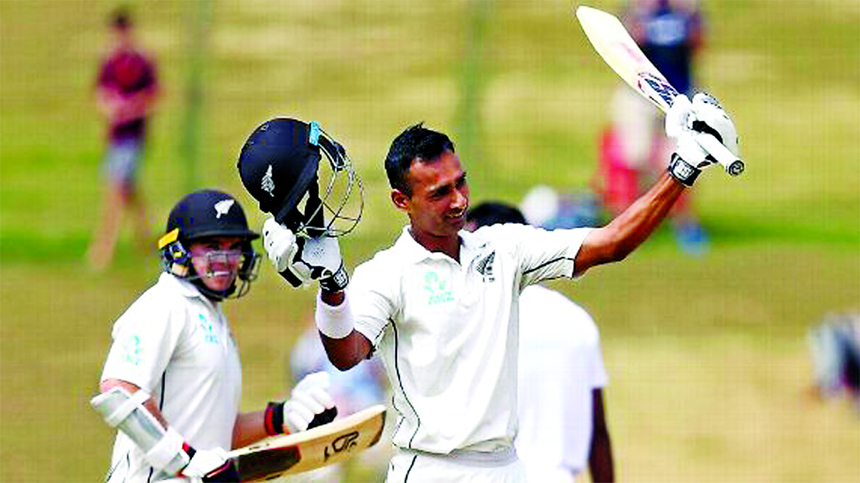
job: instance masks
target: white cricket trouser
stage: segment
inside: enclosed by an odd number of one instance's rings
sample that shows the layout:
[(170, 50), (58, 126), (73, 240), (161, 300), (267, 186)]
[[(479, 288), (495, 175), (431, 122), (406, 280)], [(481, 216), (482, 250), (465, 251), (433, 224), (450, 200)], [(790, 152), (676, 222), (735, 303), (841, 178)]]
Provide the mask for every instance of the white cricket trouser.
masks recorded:
[(526, 472), (529, 483), (575, 483), (576, 479), (573, 473), (568, 469), (557, 467), (538, 467), (526, 465)]
[(487, 483), (525, 483), (527, 480), (524, 466), (517, 457), (515, 451), (512, 449), (504, 452), (490, 454), (473, 452), (461, 452), (450, 455), (445, 455), (405, 450), (397, 450), (390, 462), (386, 480), (386, 483), (437, 483), (452, 482)]

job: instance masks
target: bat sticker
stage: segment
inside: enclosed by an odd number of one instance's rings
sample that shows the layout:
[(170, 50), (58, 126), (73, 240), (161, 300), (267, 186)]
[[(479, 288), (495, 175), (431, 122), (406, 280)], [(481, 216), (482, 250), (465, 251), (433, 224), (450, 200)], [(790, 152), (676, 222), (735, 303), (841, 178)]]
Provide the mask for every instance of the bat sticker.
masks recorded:
[[(660, 97), (665, 105), (670, 106), (672, 105), (674, 98), (678, 96), (678, 92), (666, 81), (648, 72), (639, 73), (639, 79), (638, 83), (640, 90), (647, 93), (654, 92)], [(647, 87), (643, 86), (643, 83), (648, 86)]]
[(331, 443), (331, 445), (325, 447), (324, 454), (324, 461), (327, 461), (331, 456), (344, 451), (349, 451), (358, 444), (356, 442), (359, 436), (359, 432), (355, 431), (340, 436)]

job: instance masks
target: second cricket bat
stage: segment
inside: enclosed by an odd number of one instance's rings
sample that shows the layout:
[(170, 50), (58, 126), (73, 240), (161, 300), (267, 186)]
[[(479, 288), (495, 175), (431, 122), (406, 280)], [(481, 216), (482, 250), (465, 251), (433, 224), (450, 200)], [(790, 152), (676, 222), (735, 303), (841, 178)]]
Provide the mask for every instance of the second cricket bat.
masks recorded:
[(257, 443), (231, 451), (227, 455), (237, 463), (242, 482), (268, 480), (284, 475), (300, 473), (345, 460), (374, 445), (380, 440), (384, 426), (386, 409), (384, 405), (376, 405), (335, 421), (299, 433), (269, 438)]

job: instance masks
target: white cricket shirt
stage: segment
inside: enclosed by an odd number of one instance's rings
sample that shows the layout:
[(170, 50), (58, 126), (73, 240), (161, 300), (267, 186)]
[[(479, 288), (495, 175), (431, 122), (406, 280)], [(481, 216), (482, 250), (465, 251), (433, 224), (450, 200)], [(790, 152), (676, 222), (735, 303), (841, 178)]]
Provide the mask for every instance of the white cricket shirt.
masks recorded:
[(454, 450), (493, 452), (510, 448), (516, 431), (517, 392), (518, 300), (521, 289), (527, 285), (549, 279), (572, 276), (574, 259), (590, 228), (548, 231), (524, 225), (509, 224), (484, 227), (473, 233), (460, 231), (460, 263), (441, 253), (431, 253), (414, 241), (406, 227), (394, 246), (379, 253), (356, 269), (348, 289), (356, 328), (372, 342), (385, 365), (394, 395), (393, 404), (400, 416), (392, 437), (394, 444), (400, 448), (447, 454)]
[[(193, 284), (164, 272), (156, 284), (139, 297), (114, 324), (112, 335), (113, 341), (101, 376), (102, 380), (114, 378), (129, 382), (150, 393), (166, 420), (196, 449), (231, 448), (233, 427), (240, 407), (242, 377), (238, 352), (227, 321), (219, 307), (201, 294)], [(149, 481), (151, 468), (143, 459), (143, 452), (118, 430), (108, 481)]]
[(583, 309), (562, 294), (541, 286), (530, 286), (523, 291), (520, 298), (520, 345), (518, 402), (519, 429), (515, 442), (518, 455), (525, 465), (530, 481), (572, 481), (572, 475), (581, 472), (587, 465), (593, 429), (592, 390), (606, 387), (607, 378), (599, 343), (599, 331), (592, 317)]

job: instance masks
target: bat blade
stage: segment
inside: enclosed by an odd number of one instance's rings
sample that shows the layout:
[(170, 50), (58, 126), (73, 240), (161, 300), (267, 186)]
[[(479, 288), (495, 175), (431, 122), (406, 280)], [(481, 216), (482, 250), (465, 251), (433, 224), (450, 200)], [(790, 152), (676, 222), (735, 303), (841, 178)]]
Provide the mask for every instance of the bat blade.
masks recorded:
[(581, 5), (576, 11), (577, 18), (591, 44), (608, 65), (632, 88), (651, 101), (664, 112), (667, 112), (678, 93), (643, 53), (617, 17), (597, 9)]
[(269, 480), (280, 476), (300, 473), (343, 461), (376, 444), (380, 439), (384, 427), (386, 408), (382, 405), (376, 405), (341, 419), (300, 433), (269, 438), (248, 446), (231, 451), (228, 455), (238, 466), (242, 482)]
[[(576, 11), (577, 18), (591, 44), (608, 65), (634, 90), (649, 100), (665, 113), (669, 110), (674, 100), (679, 94), (674, 88), (644, 54), (629, 34), (619, 19), (613, 15), (591, 7), (579, 6)], [(736, 176), (743, 172), (744, 168), (743, 162), (714, 137), (708, 134), (699, 133), (696, 137), (697, 142), (723, 166), (728, 174)]]

